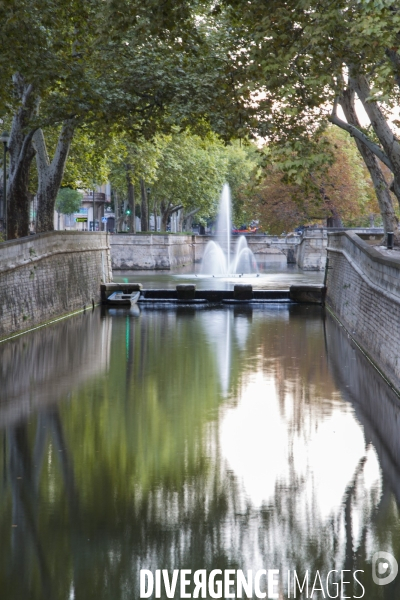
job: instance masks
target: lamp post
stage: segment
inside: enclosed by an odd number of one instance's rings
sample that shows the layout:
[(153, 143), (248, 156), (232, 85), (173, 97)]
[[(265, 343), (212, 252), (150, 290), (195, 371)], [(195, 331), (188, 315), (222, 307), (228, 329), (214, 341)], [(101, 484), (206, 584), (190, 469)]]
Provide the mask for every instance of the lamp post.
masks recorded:
[(3, 230), (5, 239), (7, 239), (7, 179), (6, 156), (8, 148), (9, 134), (7, 131), (4, 131), (0, 137), (0, 139), (3, 143), (4, 147), (3, 164)]
[(93, 232), (95, 232), (95, 189), (93, 185)]
[(150, 230), (150, 202), (149, 198), (150, 198), (151, 189), (148, 187), (146, 190), (147, 201), (148, 213), (148, 226), (147, 228), (149, 232)]

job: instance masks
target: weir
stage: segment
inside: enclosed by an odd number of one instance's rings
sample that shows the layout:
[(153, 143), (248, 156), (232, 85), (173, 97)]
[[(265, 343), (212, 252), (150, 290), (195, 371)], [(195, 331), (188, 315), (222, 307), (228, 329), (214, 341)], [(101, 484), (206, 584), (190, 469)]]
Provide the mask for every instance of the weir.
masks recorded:
[(197, 290), (195, 285), (189, 284), (178, 284), (175, 289), (144, 289), (141, 283), (112, 283), (100, 285), (102, 303), (106, 305), (109, 297), (115, 292), (122, 292), (127, 295), (140, 289), (141, 293), (138, 303), (142, 305), (151, 304), (165, 305), (173, 303), (190, 305), (228, 303), (242, 303), (246, 304), (253, 303), (290, 302), (312, 304), (323, 304), (326, 290), (324, 284), (293, 285), (287, 290), (265, 290), (255, 289), (249, 284), (235, 284), (232, 290), (201, 289)]

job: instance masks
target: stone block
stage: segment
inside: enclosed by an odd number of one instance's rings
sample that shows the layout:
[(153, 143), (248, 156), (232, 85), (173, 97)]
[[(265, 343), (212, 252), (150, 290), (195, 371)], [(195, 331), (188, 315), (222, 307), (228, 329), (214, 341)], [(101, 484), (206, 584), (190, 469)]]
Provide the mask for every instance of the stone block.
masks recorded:
[(295, 284), (290, 286), (290, 299), (295, 302), (300, 303), (322, 304), (324, 301), (326, 289), (325, 286), (317, 284), (313, 285), (297, 285)]
[(251, 300), (253, 297), (253, 290), (252, 285), (248, 284), (238, 284), (234, 285), (234, 291), (233, 296), (235, 300)]
[(176, 287), (176, 291), (177, 299), (182, 300), (191, 300), (195, 299), (196, 285), (194, 284), (178, 284)]

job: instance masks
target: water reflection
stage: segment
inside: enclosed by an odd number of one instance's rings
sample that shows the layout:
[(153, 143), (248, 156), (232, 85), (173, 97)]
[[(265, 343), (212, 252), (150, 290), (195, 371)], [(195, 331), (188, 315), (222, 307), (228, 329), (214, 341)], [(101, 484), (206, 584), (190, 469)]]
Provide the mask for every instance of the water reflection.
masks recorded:
[[(107, 599), (139, 598), (139, 568), (158, 569), (266, 568), (308, 570), (363, 569), (368, 598), (398, 598), (396, 583), (380, 588), (372, 584), (370, 558), (376, 550), (388, 550), (400, 557), (398, 516), (399, 470), (398, 402), (391, 391), (330, 317), (324, 321), (321, 308), (287, 307), (258, 309), (154, 311), (96, 311), (0, 346), (3, 397), (0, 409), (0, 463), (1, 467), (0, 526), (3, 541), (0, 556), (0, 586), (2, 598)], [(280, 592), (287, 597), (284, 579)]]
[(85, 380), (96, 377), (108, 370), (109, 364), (112, 320), (107, 320), (99, 324), (97, 316), (88, 311), (68, 320), (64, 320), (26, 335), (20, 336), (0, 344), (0, 427), (25, 419), (33, 412), (45, 404), (56, 402), (81, 386)]

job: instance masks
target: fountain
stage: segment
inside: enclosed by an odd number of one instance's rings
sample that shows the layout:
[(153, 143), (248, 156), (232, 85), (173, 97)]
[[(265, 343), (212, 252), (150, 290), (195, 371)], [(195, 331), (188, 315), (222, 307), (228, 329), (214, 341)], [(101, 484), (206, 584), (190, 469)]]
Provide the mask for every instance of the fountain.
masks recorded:
[(234, 255), (232, 260), (231, 217), (231, 205), (230, 190), (228, 184), (224, 184), (222, 192), (217, 222), (216, 241), (211, 241), (207, 243), (202, 261), (200, 273), (206, 275), (220, 276), (224, 277), (242, 274), (251, 274), (258, 273), (257, 263), (253, 253), (248, 247), (245, 236), (239, 236), (236, 246)]

